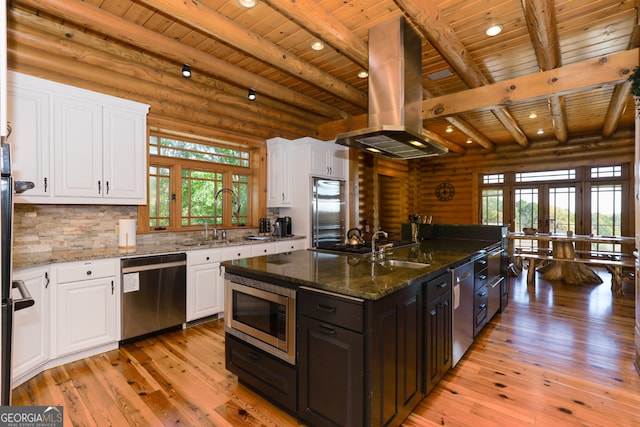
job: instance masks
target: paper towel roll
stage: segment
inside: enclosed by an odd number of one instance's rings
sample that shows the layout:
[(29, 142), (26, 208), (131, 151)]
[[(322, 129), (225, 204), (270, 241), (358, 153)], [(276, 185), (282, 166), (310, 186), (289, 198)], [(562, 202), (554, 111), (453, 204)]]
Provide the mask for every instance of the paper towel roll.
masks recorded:
[(136, 247), (136, 231), (137, 227), (136, 223), (136, 219), (127, 218), (119, 219), (119, 243), (118, 245), (119, 249), (132, 249)]

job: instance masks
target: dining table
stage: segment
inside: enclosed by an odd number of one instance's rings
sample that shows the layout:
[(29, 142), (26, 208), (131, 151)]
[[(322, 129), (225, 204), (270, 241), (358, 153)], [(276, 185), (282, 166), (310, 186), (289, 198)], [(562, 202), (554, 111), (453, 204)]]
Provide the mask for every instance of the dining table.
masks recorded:
[[(518, 257), (528, 259), (527, 283), (531, 285), (535, 282), (535, 271), (541, 273), (541, 278), (545, 280), (561, 280), (566, 283), (590, 285), (602, 283), (602, 278), (587, 265), (603, 265), (612, 275), (612, 288), (618, 293), (622, 293), (622, 267), (633, 267), (633, 260), (631, 255), (635, 246), (635, 241), (633, 237), (618, 236), (584, 235), (569, 233), (560, 234), (550, 233), (534, 233), (512, 232), (508, 234), (509, 244), (509, 255), (512, 260)], [(592, 249), (592, 243), (599, 243), (609, 245), (620, 245), (620, 251)], [(538, 245), (517, 245), (516, 241), (537, 241)], [(576, 244), (581, 245), (587, 249), (577, 251)]]

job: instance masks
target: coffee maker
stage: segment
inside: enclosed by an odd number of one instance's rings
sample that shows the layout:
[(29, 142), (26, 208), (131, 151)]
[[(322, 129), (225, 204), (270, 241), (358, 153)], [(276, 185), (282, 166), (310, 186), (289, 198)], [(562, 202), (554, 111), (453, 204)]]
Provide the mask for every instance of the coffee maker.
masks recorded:
[(292, 226), (291, 217), (287, 216), (285, 217), (280, 217), (276, 220), (279, 225), (280, 235), (280, 237), (292, 236)]

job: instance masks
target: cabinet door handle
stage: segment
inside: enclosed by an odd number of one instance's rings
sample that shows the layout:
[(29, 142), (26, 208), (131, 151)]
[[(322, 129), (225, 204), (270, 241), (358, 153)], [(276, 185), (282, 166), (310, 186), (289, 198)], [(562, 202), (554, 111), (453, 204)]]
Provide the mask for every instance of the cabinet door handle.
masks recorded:
[(285, 198), (285, 194), (283, 191), (282, 196), (282, 202), (284, 202)]
[(106, 181), (106, 195), (110, 194), (109, 193), (109, 181)]
[(447, 286), (447, 282), (445, 282), (447, 281), (443, 282), (437, 285), (437, 288), (442, 289), (440, 288), (445, 288)]
[(487, 305), (488, 304), (484, 304), (484, 303), (480, 305), (479, 308), (480, 309), (484, 309)]
[(98, 194), (101, 194), (101, 182), (102, 181), (98, 180)]
[(114, 293), (114, 282), (112, 279), (111, 284), (111, 292), (113, 296)]
[(487, 276), (485, 275), (479, 275), (478, 278), (483, 281), (487, 279)]
[(48, 179), (46, 176), (44, 179), (44, 191), (46, 194), (48, 187)]
[(320, 329), (327, 335), (335, 335), (336, 333), (335, 329), (327, 325), (319, 325), (319, 329)]
[(48, 273), (49, 272), (45, 272), (44, 274), (45, 282), (45, 289), (47, 289), (50, 283), (50, 279)]
[(336, 308), (334, 307), (329, 306), (321, 304), (317, 304), (317, 308), (320, 312), (327, 313), (332, 313), (336, 311)]
[(487, 261), (483, 259), (481, 260), (479, 260), (478, 263), (482, 265), (486, 265), (487, 263)]
[(487, 292), (483, 292), (478, 295), (481, 297), (485, 297), (487, 294)]

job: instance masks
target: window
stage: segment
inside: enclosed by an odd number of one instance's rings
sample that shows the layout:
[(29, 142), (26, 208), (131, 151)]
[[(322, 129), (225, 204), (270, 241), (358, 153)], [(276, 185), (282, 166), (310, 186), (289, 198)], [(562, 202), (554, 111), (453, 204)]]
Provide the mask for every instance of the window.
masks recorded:
[(174, 138), (154, 133), (149, 138), (149, 205), (141, 208), (140, 218), (148, 218), (147, 228), (141, 227), (142, 231), (199, 229), (206, 224), (215, 224), (228, 227), (245, 225), (251, 222), (249, 218), (253, 173), (250, 167), (251, 151), (245, 148), (229, 147)]
[[(480, 216), (484, 224), (509, 224), (514, 231), (521, 231), (525, 228), (533, 228), (543, 233), (563, 234), (570, 231), (579, 234), (589, 234), (609, 236), (627, 236), (633, 233), (633, 222), (626, 217), (631, 211), (630, 184), (629, 177), (631, 168), (629, 164), (605, 166), (586, 166), (546, 171), (510, 172), (487, 174), (480, 177)], [(620, 252), (620, 245), (593, 244), (592, 250)], [(535, 241), (522, 241), (520, 245), (535, 248)]]
[(482, 224), (489, 225), (501, 225), (504, 223), (503, 210), (503, 188), (490, 188), (482, 190)]

